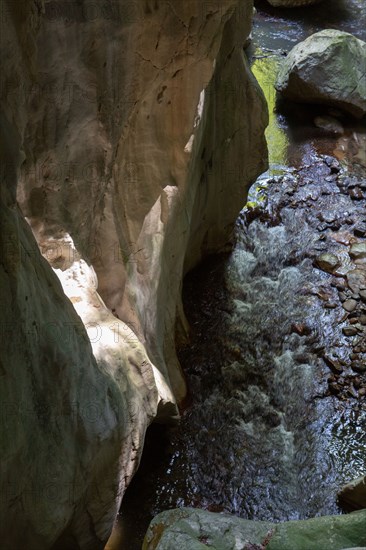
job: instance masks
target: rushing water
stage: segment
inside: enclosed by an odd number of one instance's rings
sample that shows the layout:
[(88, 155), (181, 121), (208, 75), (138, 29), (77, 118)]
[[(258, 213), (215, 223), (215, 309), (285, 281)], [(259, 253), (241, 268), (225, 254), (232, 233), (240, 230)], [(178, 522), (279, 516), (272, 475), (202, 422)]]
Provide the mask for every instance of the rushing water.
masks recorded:
[(346, 118), (341, 121), (345, 129), (343, 136), (332, 136), (314, 127), (314, 116), (327, 113), (326, 107), (284, 106), (277, 100), (273, 86), (278, 65), (285, 54), (296, 43), (322, 28), (340, 28), (366, 40), (365, 8), (363, 0), (332, 0), (332, 10), (327, 3), (299, 10), (276, 10), (260, 0), (254, 26), (254, 39), (248, 53), (256, 76), (266, 95), (270, 112), (270, 124), (266, 133), (270, 154), (270, 170), (253, 186), (247, 207), (238, 221), (236, 246), (232, 254), (209, 259), (186, 278), (184, 292), (185, 306), (192, 330), (190, 346), (180, 351), (180, 359), (186, 373), (190, 391), (190, 404), (183, 413), (181, 426), (174, 429), (153, 426), (148, 433), (141, 466), (124, 499), (119, 525), (107, 549), (139, 550), (149, 520), (160, 511), (179, 506), (196, 506), (215, 511), (227, 511), (250, 519), (287, 520), (339, 512), (336, 501), (336, 491), (345, 481), (366, 473), (366, 405), (350, 393), (338, 399), (329, 393), (327, 380), (329, 370), (322, 358), (326, 350), (349, 354), (349, 345), (342, 333), (336, 289), (330, 285), (329, 276), (313, 266), (314, 255), (325, 250), (325, 240), (315, 223), (321, 212), (334, 211), (362, 217), (363, 203), (356, 207), (348, 196), (341, 195), (331, 171), (318, 155), (331, 154), (343, 162), (343, 172), (352, 172), (356, 164), (366, 166), (365, 127)]

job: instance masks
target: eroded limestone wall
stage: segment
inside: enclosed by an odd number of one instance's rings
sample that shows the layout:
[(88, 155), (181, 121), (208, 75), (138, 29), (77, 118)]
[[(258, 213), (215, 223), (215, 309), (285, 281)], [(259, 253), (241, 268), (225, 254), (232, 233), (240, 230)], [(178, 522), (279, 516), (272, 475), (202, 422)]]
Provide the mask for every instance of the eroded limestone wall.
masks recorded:
[(177, 313), (181, 328), (185, 323), (180, 300), (183, 273), (207, 254), (227, 244), (235, 217), (245, 201), (246, 188), (266, 166), (266, 153), (263, 133), (266, 120), (265, 103), (247, 66), (242, 48), (250, 29), (252, 2), (235, 0), (205, 3), (200, 0), (73, 1), (3, 0), (1, 14), (3, 67), (1, 93), (1, 287), (1, 400), (3, 404), (2, 461), (1, 539), (3, 548), (102, 548), (111, 528), (125, 488), (137, 466), (147, 425), (156, 417), (166, 422), (177, 417), (176, 400), (184, 397), (185, 385), (175, 354), (174, 331)]

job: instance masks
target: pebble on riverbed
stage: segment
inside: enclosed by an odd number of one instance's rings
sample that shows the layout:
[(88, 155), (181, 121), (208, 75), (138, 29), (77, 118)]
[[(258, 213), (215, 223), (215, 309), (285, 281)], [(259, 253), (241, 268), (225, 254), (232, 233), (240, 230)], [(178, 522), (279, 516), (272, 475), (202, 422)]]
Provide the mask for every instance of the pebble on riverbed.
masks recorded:
[(340, 264), (341, 263), (339, 259), (335, 254), (329, 253), (325, 252), (327, 253), (320, 254), (316, 259), (316, 263), (319, 268), (329, 273), (333, 273)]
[(349, 299), (343, 302), (343, 307), (346, 311), (350, 312), (354, 311), (357, 306), (357, 301), (353, 299)]

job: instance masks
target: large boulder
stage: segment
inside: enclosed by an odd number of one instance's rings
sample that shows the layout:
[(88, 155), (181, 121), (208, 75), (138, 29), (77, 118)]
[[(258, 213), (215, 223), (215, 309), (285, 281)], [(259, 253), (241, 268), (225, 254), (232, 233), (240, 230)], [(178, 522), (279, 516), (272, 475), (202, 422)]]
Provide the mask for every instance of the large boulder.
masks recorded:
[(343, 486), (338, 495), (340, 504), (344, 509), (349, 510), (355, 510), (359, 509), (366, 508), (366, 476), (362, 476), (350, 482)]
[(281, 65), (275, 87), (284, 97), (297, 102), (327, 104), (341, 108), (355, 117), (362, 118), (366, 112), (366, 43), (348, 33), (335, 30), (327, 29), (314, 34), (295, 46)]
[(349, 548), (362, 547), (366, 545), (366, 510), (338, 516), (326, 516), (298, 521), (290, 521), (278, 524), (267, 522), (245, 520), (234, 516), (212, 513), (197, 509), (183, 508), (160, 513), (151, 523), (143, 542), (143, 550), (170, 550), (175, 547), (184, 550), (203, 550), (208, 547), (214, 550), (341, 550)]

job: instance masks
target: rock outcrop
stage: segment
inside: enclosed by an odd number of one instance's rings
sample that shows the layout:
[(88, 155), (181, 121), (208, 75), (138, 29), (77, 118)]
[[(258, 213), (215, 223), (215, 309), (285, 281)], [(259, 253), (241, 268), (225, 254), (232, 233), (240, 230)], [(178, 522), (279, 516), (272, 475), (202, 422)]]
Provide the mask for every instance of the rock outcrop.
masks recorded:
[(365, 529), (366, 515), (366, 509), (341, 516), (325, 516), (307, 520), (278, 523), (246, 520), (233, 516), (212, 513), (197, 509), (183, 508), (161, 513), (151, 522), (143, 544), (143, 550), (169, 550), (176, 547), (186, 550), (203, 550), (208, 547), (217, 550), (240, 550), (244, 549), (269, 550), (344, 550), (366, 545), (366, 533)]
[(348, 483), (343, 487), (339, 493), (339, 501), (342, 507), (347, 510), (354, 510), (366, 508), (366, 476), (362, 476)]
[(230, 0), (215, 4), (192, 0), (177, 3), (154, 0), (97, 3), (32, 0), (23, 3), (4, 0), (1, 7), (2, 86), (1, 91), (1, 264), (2, 342), (0, 363), (3, 424), (1, 429), (2, 487), (0, 536), (4, 550), (99, 549), (104, 547), (125, 489), (138, 464), (147, 425), (155, 419), (171, 421), (177, 418), (176, 400), (184, 397), (185, 385), (175, 353), (174, 334), (177, 318), (180, 336), (187, 330), (180, 295), (183, 275), (205, 255), (225, 246), (230, 240), (233, 223), (246, 197), (246, 189), (266, 167), (267, 157), (263, 131), (268, 119), (263, 96), (250, 72), (242, 48), (251, 28), (252, 1)]
[(362, 118), (366, 112), (366, 43), (348, 33), (331, 29), (327, 29), (314, 34), (295, 46), (281, 65), (276, 84), (276, 89), (289, 99), (297, 102), (327, 104), (340, 108), (358, 118)]

